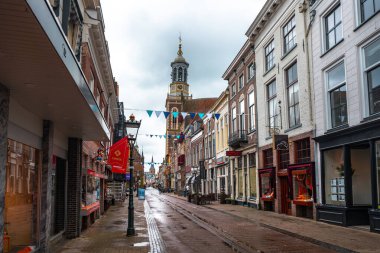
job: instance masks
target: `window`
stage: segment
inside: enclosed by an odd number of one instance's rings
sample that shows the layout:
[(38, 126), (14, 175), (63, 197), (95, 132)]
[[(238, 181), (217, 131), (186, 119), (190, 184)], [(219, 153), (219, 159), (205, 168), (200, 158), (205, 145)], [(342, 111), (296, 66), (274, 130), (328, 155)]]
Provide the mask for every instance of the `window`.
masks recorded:
[(268, 115), (269, 130), (268, 132), (270, 136), (271, 134), (271, 129), (273, 129), (277, 127), (277, 102), (276, 85), (276, 81), (274, 80), (269, 84), (267, 86), (267, 97)]
[(343, 148), (338, 148), (334, 149), (323, 151), (324, 155), (324, 160), (323, 160), (325, 171), (325, 204), (344, 206), (345, 204), (345, 188), (343, 166), (344, 161), (343, 152)]
[[(380, 141), (376, 141), (376, 164), (377, 180), (377, 191), (378, 203), (380, 203)], [(379, 209), (379, 206), (378, 207)]]
[(333, 9), (325, 18), (324, 20), (325, 30), (325, 50), (328, 50), (334, 46), (343, 39), (342, 21), (341, 12), (341, 6), (339, 5)]
[(92, 93), (94, 93), (94, 87), (95, 81), (93, 73), (91, 69), (90, 68), (88, 83), (89, 88)]
[(273, 152), (272, 148), (268, 148), (270, 149), (263, 150), (264, 167), (273, 167)]
[(255, 167), (256, 165), (256, 153), (250, 153), (249, 156), (249, 167)]
[(182, 82), (182, 76), (183, 74), (182, 69), (183, 68), (179, 67), (178, 74), (178, 81), (181, 82)]
[(272, 40), (265, 48), (265, 61), (266, 71), (268, 71), (274, 67), (274, 40)]
[(212, 146), (213, 150), (212, 155), (214, 158), (216, 154), (216, 144), (215, 133), (212, 133)]
[(241, 131), (244, 131), (245, 129), (245, 115), (244, 100), (243, 100), (239, 102), (239, 109), (240, 113), (239, 118), (239, 126)]
[(295, 47), (296, 43), (296, 31), (295, 26), (296, 28), (295, 16), (293, 16), (289, 21), (283, 28), (283, 36), (284, 50), (284, 54), (288, 53), (289, 51)]
[(296, 163), (306, 163), (311, 161), (310, 156), (310, 141), (308, 137), (307, 139), (303, 139), (295, 142), (296, 150)]
[(343, 61), (331, 69), (327, 71), (327, 79), (328, 97), (330, 101), (330, 110), (329, 110), (331, 122), (331, 127), (334, 128), (347, 123), (347, 110), (346, 91), (345, 74), (344, 65)]
[[(175, 108), (173, 108), (172, 111), (171, 116), (172, 114), (172, 127), (173, 129), (177, 129), (177, 124), (178, 110)], [(173, 114), (174, 113), (176, 114)]]
[(237, 159), (238, 165), (238, 169), (241, 169), (242, 167), (242, 159), (243, 161), (242, 157), (238, 157), (238, 161)]
[(377, 13), (380, 9), (380, 1), (378, 0), (360, 0), (360, 17), (362, 23)]
[(297, 67), (297, 63), (294, 63), (293, 65), (286, 70), (286, 80), (288, 100), (288, 110), (289, 128), (296, 126), (300, 124), (300, 120), (299, 99), (299, 91)]
[(243, 88), (242, 87), (244, 86), (244, 75), (242, 74), (239, 78), (239, 90)]
[(249, 80), (253, 77), (255, 76), (255, 65), (256, 64), (252, 63), (248, 66), (248, 78)]
[(249, 109), (249, 130), (252, 132), (255, 128), (255, 104), (254, 91), (253, 91), (248, 95)]
[(364, 79), (366, 84), (366, 88), (368, 92), (369, 112), (370, 115), (380, 112), (380, 37), (373, 42), (364, 48)]
[(287, 150), (277, 150), (278, 158), (278, 168), (279, 170), (283, 169), (287, 169), (287, 167), (289, 164), (289, 151)]
[(232, 97), (236, 95), (236, 87), (235, 82), (233, 85), (232, 83), (231, 90), (232, 88), (231, 95)]
[(236, 133), (235, 132), (237, 129), (236, 114), (236, 107), (232, 109), (232, 133)]

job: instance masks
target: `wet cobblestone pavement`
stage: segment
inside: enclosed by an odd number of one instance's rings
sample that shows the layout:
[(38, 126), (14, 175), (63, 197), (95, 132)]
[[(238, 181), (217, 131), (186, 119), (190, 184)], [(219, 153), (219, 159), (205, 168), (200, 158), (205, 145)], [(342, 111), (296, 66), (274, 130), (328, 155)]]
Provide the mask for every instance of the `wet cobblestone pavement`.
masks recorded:
[(134, 201), (135, 211), (135, 228), (137, 235), (132, 237), (128, 237), (126, 236), (128, 216), (128, 200), (121, 204), (113, 206), (98, 220), (94, 224), (81, 234), (80, 238), (65, 241), (55, 246), (50, 252), (69, 253), (83, 252), (94, 253), (145, 253), (150, 252), (150, 245), (148, 229), (144, 208), (144, 200), (137, 200), (136, 197)]

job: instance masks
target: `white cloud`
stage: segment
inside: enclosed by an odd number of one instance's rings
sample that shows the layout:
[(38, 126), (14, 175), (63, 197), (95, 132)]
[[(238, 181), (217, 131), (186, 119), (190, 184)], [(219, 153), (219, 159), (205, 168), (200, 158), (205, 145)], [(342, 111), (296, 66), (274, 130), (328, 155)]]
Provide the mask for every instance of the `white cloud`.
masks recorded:
[[(221, 77), (245, 41), (245, 33), (266, 0), (162, 0), (158, 1), (146, 0), (102, 0), (102, 7), (106, 28), (106, 36), (109, 43), (113, 73), (120, 86), (120, 99), (126, 108), (164, 110), (166, 96), (170, 80), (170, 62), (176, 57), (179, 33), (182, 32), (184, 56), (190, 65), (189, 72), (189, 82), (191, 91), (195, 98), (204, 97), (218, 97), (228, 84)], [(139, 146), (144, 148), (145, 160), (150, 162), (152, 154), (156, 162), (161, 162), (165, 154), (165, 139), (152, 138), (140, 135), (138, 139)], [(150, 119), (145, 111), (129, 111), (125, 114), (135, 113), (137, 119), (143, 119), (140, 133), (145, 134), (165, 134), (165, 122), (163, 114), (158, 120), (154, 114)]]

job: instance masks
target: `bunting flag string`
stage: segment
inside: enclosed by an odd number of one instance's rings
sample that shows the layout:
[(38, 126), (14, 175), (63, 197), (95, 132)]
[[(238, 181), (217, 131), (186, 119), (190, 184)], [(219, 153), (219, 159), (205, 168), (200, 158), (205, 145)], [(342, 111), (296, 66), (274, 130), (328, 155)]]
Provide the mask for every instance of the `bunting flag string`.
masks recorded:
[[(147, 110), (139, 109), (125, 108), (124, 110), (144, 111), (147, 113), (149, 117), (153, 117), (152, 116), (154, 112), (156, 116), (158, 119), (163, 112), (164, 115), (166, 120), (171, 114), (174, 118), (178, 118), (180, 114), (183, 118), (190, 116), (191, 119), (194, 119), (197, 115), (202, 119), (205, 115), (208, 119), (212, 119), (210, 118), (214, 117), (218, 120), (220, 118), (221, 114), (219, 113), (214, 113), (194, 112), (173, 112), (154, 110), (150, 110), (152, 109)], [(241, 114), (236, 114), (239, 115)]]

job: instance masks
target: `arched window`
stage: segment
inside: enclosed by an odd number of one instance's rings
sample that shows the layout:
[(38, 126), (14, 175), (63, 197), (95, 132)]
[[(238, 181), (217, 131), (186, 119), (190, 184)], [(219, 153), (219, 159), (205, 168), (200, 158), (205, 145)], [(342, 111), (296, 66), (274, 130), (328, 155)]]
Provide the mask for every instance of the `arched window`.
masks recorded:
[(176, 81), (177, 77), (177, 68), (174, 68), (173, 71), (172, 75), (173, 79), (173, 82)]
[[(172, 115), (171, 113), (172, 121), (172, 129), (177, 129), (178, 125), (178, 112), (177, 108), (172, 108)], [(174, 112), (176, 113), (175, 117), (173, 113)]]
[(178, 76), (178, 81), (182, 81), (182, 69), (180, 66), (178, 73), (179, 71)]
[(185, 67), (184, 72), (184, 82), (187, 82), (187, 70)]

